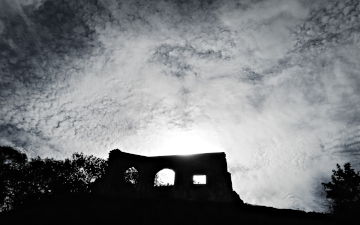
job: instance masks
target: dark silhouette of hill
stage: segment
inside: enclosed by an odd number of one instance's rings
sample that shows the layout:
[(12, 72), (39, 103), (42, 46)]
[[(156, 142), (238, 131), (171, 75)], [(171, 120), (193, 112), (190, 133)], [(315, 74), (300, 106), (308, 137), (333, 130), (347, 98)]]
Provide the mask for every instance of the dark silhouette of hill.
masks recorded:
[(0, 215), (0, 224), (62, 224), (85, 224), (89, 225), (96, 224), (130, 224), (134, 225), (147, 224), (172, 224), (176, 225), (191, 224), (299, 224), (340, 224), (334, 216), (328, 214), (312, 213), (308, 213), (301, 211), (286, 209), (277, 209), (268, 207), (247, 205), (240, 202), (227, 203), (196, 201), (173, 200), (165, 199), (147, 199), (117, 198), (109, 198), (88, 194), (74, 194), (70, 195), (56, 196), (49, 198), (34, 202), (28, 202), (14, 210)]

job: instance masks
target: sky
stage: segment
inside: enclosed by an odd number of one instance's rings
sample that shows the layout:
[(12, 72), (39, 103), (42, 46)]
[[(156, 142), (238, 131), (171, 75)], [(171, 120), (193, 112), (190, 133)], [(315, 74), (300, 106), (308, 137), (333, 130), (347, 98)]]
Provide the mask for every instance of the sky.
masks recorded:
[(107, 158), (109, 150), (117, 148), (130, 153), (148, 155), (186, 154), (204, 152), (225, 152), (234, 188), (246, 203), (311, 211), (323, 211), (327, 208), (321, 183), (328, 180), (337, 163), (351, 162), (356, 168), (360, 167), (360, 2), (356, 0), (226, 0), (191, 1), (151, 0), (147, 1), (95, 0), (0, 0), (0, 145), (8, 145), (24, 151), (30, 156), (62, 158), (70, 156), (75, 151)]

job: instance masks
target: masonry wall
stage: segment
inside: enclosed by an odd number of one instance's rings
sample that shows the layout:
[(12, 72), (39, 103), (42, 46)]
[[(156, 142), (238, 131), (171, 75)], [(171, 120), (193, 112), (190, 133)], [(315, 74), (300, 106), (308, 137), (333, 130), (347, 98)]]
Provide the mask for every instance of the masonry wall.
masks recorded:
[[(97, 192), (105, 195), (129, 197), (142, 198), (170, 198), (188, 200), (226, 201), (233, 201), (235, 193), (232, 188), (231, 175), (227, 170), (227, 166), (225, 153), (212, 153), (198, 154), (186, 156), (166, 156), (148, 157), (126, 153), (119, 150), (112, 150), (109, 155), (108, 168), (105, 177), (99, 183), (97, 187)], [(172, 169), (175, 173), (175, 186), (154, 187), (154, 183), (155, 175), (164, 168)], [(125, 171), (132, 167), (136, 168), (139, 176), (136, 184), (131, 184), (124, 182), (124, 175)], [(193, 184), (193, 175), (206, 175), (207, 180), (205, 185), (199, 185)]]

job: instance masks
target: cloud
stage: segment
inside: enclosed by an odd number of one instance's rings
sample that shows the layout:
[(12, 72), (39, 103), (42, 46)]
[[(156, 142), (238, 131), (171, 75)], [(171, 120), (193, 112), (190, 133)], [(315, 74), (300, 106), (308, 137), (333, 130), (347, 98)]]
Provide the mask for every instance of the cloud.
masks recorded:
[(261, 1), (118, 1), (114, 0), (74, 1), (67, 0), (57, 1), (1, 1), (0, 32), (0, 128), (0, 143), (25, 149), (33, 156), (65, 157), (75, 151), (106, 157), (109, 149), (118, 148), (135, 153), (149, 155), (168, 153), (173, 155), (173, 149), (164, 150), (164, 140), (171, 140), (177, 136), (183, 138), (198, 136), (200, 144), (207, 140), (210, 145), (226, 152), (233, 178), (234, 188), (246, 202), (285, 208), (296, 208), (321, 211), (325, 209), (319, 194), (319, 183), (328, 177), (335, 164), (358, 159), (359, 135), (359, 55), (359, 4), (355, 1), (287, 1), (283, 0)]

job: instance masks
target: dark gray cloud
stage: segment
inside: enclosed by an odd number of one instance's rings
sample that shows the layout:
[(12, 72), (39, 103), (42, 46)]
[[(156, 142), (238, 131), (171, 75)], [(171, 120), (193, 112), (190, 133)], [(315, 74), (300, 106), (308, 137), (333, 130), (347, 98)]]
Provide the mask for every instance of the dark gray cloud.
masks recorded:
[(318, 192), (320, 180), (326, 178), (335, 164), (351, 160), (358, 163), (360, 109), (359, 24), (360, 7), (358, 1), (311, 1), (305, 0), (235, 1), (187, 1), (53, 0), (0, 0), (0, 143), (25, 149), (32, 155), (63, 157), (75, 151), (81, 151), (105, 157), (111, 148), (121, 148), (127, 151), (148, 155), (186, 153), (194, 151), (223, 151), (227, 153), (235, 189), (246, 202), (281, 207), (299, 208), (309, 210), (325, 210)]
[(223, 53), (220, 51), (215, 51), (212, 49), (197, 49), (189, 44), (186, 44), (183, 46), (164, 44), (156, 48), (152, 61), (166, 66), (166, 73), (179, 77), (190, 75), (196, 76), (196, 72), (194, 70), (194, 66), (189, 63), (199, 60), (211, 60), (215, 62), (219, 60), (224, 60), (229, 59), (229, 56), (223, 56)]

